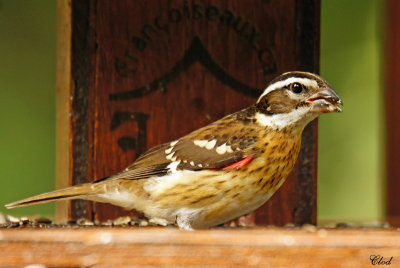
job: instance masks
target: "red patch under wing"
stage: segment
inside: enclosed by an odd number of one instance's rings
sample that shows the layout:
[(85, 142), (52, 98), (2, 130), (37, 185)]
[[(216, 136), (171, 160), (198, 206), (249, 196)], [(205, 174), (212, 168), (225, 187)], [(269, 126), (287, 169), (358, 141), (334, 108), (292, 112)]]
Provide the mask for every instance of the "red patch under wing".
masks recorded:
[(241, 168), (245, 166), (249, 163), (250, 163), (253, 158), (253, 156), (248, 156), (243, 159), (234, 163), (231, 164), (222, 168), (222, 170), (228, 170), (237, 169)]

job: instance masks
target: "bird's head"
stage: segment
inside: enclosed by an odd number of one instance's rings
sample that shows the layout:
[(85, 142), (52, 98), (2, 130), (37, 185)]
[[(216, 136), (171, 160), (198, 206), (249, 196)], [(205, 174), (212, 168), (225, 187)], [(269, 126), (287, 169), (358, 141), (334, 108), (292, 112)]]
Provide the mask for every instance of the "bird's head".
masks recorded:
[(255, 106), (257, 122), (263, 125), (279, 130), (290, 126), (294, 126), (302, 129), (311, 121), (316, 118), (319, 114), (323, 113), (342, 112), (339, 106), (343, 104), (338, 95), (332, 89), (327, 82), (317, 75), (311, 73), (295, 71), (296, 72), (288, 72), (281, 75), (274, 79), (268, 86), (259, 98)]

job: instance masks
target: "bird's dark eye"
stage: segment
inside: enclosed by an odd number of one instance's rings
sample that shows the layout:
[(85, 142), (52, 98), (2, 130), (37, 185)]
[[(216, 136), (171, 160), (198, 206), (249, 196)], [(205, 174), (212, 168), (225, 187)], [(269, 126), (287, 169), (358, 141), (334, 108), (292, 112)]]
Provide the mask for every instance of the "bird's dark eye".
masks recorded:
[(297, 83), (292, 83), (290, 86), (290, 90), (295, 93), (298, 94), (302, 92), (303, 90), (303, 85), (299, 83), (295, 82)]

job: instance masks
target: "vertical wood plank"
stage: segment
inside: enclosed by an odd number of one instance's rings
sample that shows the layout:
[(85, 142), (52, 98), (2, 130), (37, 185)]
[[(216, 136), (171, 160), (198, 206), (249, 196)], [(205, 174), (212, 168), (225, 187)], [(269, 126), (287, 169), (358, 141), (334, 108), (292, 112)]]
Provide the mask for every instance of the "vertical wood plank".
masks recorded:
[[(92, 63), (92, 55), (94, 52), (91, 47), (92, 41), (92, 36), (90, 32), (90, 16), (93, 11), (93, 1), (83, 1), (71, 0), (71, 29), (72, 33), (71, 38), (71, 76), (72, 80), (71, 101), (72, 113), (71, 118), (72, 138), (71, 171), (72, 173), (71, 184), (81, 184), (89, 181), (90, 171), (89, 173), (91, 162), (89, 165), (88, 160), (90, 153), (89, 148), (90, 144), (89, 129), (92, 124), (89, 120), (89, 92)], [(92, 206), (89, 202), (81, 200), (71, 200), (70, 217), (74, 219), (81, 218), (91, 218)]]
[[(70, 171), (70, 149), (69, 144), (70, 134), (70, 118), (69, 116), (71, 112), (70, 102), (71, 86), (71, 48), (70, 44), (71, 38), (71, 2), (68, 0), (58, 0), (57, 25), (58, 29), (57, 44), (57, 77), (56, 100), (57, 105), (56, 124), (57, 139), (56, 142), (57, 157), (56, 166), (56, 182), (57, 188), (63, 188), (69, 186)], [(57, 202), (56, 220), (61, 222), (67, 220), (68, 216), (67, 202)]]
[(400, 159), (400, 125), (398, 119), (400, 112), (400, 106), (397, 104), (400, 99), (400, 53), (399, 49), (400, 45), (400, 37), (399, 33), (400, 27), (400, 19), (398, 12), (400, 9), (400, 2), (395, 0), (388, 0), (386, 4), (386, 47), (385, 51), (386, 55), (385, 93), (386, 125), (386, 210), (386, 214), (389, 218), (400, 218), (400, 195), (397, 193), (400, 188), (400, 171), (399, 167)]
[[(299, 225), (307, 223), (316, 224), (317, 217), (316, 213), (317, 201), (317, 170), (318, 160), (317, 156), (318, 148), (318, 118), (305, 128), (302, 137), (302, 149), (299, 156), (299, 160), (298, 187), (299, 202), (294, 217), (294, 223)], [(320, 33), (320, 1), (314, 0), (299, 0), (296, 4), (296, 8), (299, 12), (300, 16), (296, 19), (299, 26), (299, 38), (301, 41), (300, 52), (300, 66), (301, 70), (317, 73), (319, 73)]]
[[(147, 149), (161, 143), (173, 140), (194, 130), (253, 103), (271, 79), (282, 72), (293, 70), (318, 71), (319, 45), (319, 0), (254, 1), (250, 4), (243, 1), (164, 1), (154, 0), (145, 2), (124, 0), (118, 1), (94, 0), (83, 3), (76, 0), (72, 0), (72, 78), (73, 82), (72, 119), (72, 172), (73, 184), (101, 178), (120, 171)], [(249, 219), (254, 224), (316, 223), (316, 150), (317, 126), (315, 122), (305, 130), (299, 163), (280, 191)], [(93, 208), (85, 202), (77, 201), (72, 206), (72, 218), (93, 216), (97, 219), (102, 220), (132, 213), (106, 204), (95, 204)]]

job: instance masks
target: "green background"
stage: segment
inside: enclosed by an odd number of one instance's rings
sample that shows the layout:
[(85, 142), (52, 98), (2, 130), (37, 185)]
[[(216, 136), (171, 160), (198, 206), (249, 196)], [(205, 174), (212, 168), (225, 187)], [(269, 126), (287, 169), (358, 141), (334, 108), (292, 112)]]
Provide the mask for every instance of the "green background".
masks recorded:
[[(318, 213), (319, 219), (350, 220), (369, 220), (378, 219), (383, 216), (383, 126), (381, 77), (383, 0), (322, 0), (321, 35), (321, 75), (328, 80), (344, 101), (344, 110), (342, 114), (322, 115), (320, 119), (319, 156)], [(17, 209), (8, 211), (1, 205), (29, 196), (54, 189), (55, 185), (55, 110), (56, 60), (56, 24), (57, 0), (0, 0), (0, 198), (0, 212), (18, 216), (37, 214), (49, 216), (54, 214), (54, 204), (49, 204)]]
[(374, 220), (384, 216), (383, 190), (384, 182), (384, 158), (383, 90), (382, 86), (383, 26), (383, 0), (322, 0), (321, 27), (321, 74), (339, 94), (344, 103), (343, 113), (339, 115), (324, 115), (320, 116), (319, 143), (319, 158), (318, 215), (320, 219)]
[(0, 142), (0, 206), (1, 212), (16, 215), (23, 215), (36, 214), (49, 215), (54, 214), (54, 204), (35, 206), (7, 211), (3, 205), (9, 202), (35, 194), (54, 189), (55, 185), (55, 118), (56, 53), (57, 9), (55, 0), (0, 0)]

